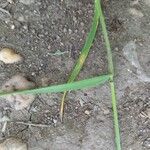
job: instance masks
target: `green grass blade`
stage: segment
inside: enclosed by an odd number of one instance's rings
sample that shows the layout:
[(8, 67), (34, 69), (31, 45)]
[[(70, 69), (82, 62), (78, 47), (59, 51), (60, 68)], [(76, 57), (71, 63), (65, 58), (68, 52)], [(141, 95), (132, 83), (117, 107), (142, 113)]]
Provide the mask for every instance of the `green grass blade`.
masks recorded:
[[(100, 21), (103, 35), (104, 36), (105, 44), (107, 52), (108, 65), (108, 69), (111, 74), (114, 75), (113, 58), (112, 60), (113, 56), (112, 58), (112, 53), (109, 39), (107, 30), (105, 20), (101, 6), (101, 3), (96, 3), (98, 4), (98, 12), (100, 17)], [(99, 1), (101, 2), (101, 0)]]
[(68, 81), (69, 82), (73, 82), (77, 77), (87, 57), (89, 52), (94, 40), (96, 33), (99, 20), (99, 16), (96, 8), (95, 7), (95, 12), (93, 20), (92, 26), (88, 35), (84, 46), (82, 50), (78, 60), (77, 61), (77, 62), (74, 68)]
[(106, 26), (105, 20), (101, 6), (101, 4), (97, 7), (99, 7), (100, 21), (102, 29), (102, 30), (104, 37), (106, 47), (107, 51), (108, 65), (109, 73), (112, 74), (111, 81), (110, 80), (111, 94), (112, 102), (113, 114), (114, 126), (115, 134), (115, 138), (116, 148), (117, 150), (121, 150), (121, 142), (120, 133), (119, 124), (118, 115), (117, 106), (116, 91), (114, 83), (114, 77), (113, 79), (114, 74), (114, 70), (113, 61), (112, 53), (110, 43), (108, 36), (108, 34)]
[[(96, 9), (97, 5), (97, 4), (99, 0), (95, 0), (94, 18), (93, 19), (92, 26), (88, 35), (84, 46), (82, 50), (81, 49), (81, 53), (78, 60), (77, 61), (77, 62), (68, 80), (68, 83), (73, 82), (77, 77), (81, 69), (82, 68), (85, 61), (88, 55), (90, 49), (94, 40), (96, 33), (98, 25), (99, 19), (99, 15), (97, 7)], [(66, 90), (63, 94), (63, 96), (61, 101), (60, 116), (61, 121), (63, 117), (64, 106), (65, 98), (67, 94)]]
[(120, 135), (119, 126), (118, 115), (117, 106), (116, 95), (114, 82), (110, 82), (111, 91), (112, 103), (113, 115), (114, 123), (115, 137), (116, 146), (117, 150), (121, 150), (121, 142)]
[(46, 87), (45, 87), (34, 89), (27, 90), (17, 91), (9, 93), (0, 93), (0, 97), (2, 97), (14, 94), (37, 94), (50, 93), (54, 93), (67, 91), (76, 90), (83, 89), (91, 87), (95, 87), (96, 86), (104, 83), (110, 79), (111, 75), (104, 75), (100, 76), (92, 78), (79, 81), (71, 83), (61, 84), (62, 85), (57, 85)]

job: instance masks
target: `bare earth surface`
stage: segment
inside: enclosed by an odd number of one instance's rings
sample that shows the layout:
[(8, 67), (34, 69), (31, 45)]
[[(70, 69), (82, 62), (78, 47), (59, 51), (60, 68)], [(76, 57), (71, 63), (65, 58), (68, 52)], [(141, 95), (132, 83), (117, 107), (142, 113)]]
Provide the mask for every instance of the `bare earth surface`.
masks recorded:
[[(16, 64), (7, 65), (0, 61), (0, 85), (13, 76), (17, 74), (23, 74), (29, 79), (36, 83), (37, 87), (41, 86), (57, 84), (66, 82), (83, 46), (91, 25), (93, 14), (93, 0), (61, 0), (0, 0), (0, 48), (8, 47), (14, 49), (24, 57), (24, 61), (20, 63)], [(0, 117), (7, 116), (14, 121), (7, 124), (6, 131), (0, 133), (0, 141), (12, 137), (21, 138), (23, 141), (28, 143), (29, 150), (115, 150), (113, 126), (112, 111), (109, 85), (107, 85), (86, 90), (72, 92), (68, 94), (65, 109), (64, 123), (60, 123), (59, 116), (59, 112), (60, 102), (62, 94), (50, 94), (38, 95), (33, 103), (26, 110), (15, 111), (2, 97), (0, 103)], [(113, 52), (116, 75), (116, 82), (118, 102), (119, 118), (123, 150), (146, 150), (150, 149), (150, 0), (103, 0), (103, 9), (105, 10), (106, 20)], [(107, 61), (104, 43), (101, 32), (100, 26), (97, 35), (85, 65), (80, 74), (78, 79), (83, 79), (107, 73)], [(18, 121), (31, 123), (48, 125), (48, 127), (35, 127), (17, 123)], [(0, 131), (4, 124), (0, 124)]]

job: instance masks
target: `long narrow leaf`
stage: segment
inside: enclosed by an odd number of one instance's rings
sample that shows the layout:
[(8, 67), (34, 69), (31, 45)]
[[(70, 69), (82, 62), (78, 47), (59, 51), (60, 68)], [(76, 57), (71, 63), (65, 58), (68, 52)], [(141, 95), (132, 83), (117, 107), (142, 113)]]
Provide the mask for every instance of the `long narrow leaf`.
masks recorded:
[(121, 150), (121, 142), (120, 133), (119, 124), (118, 115), (117, 106), (116, 91), (115, 87), (114, 82), (110, 82), (111, 92), (112, 105), (113, 113), (114, 124), (115, 136), (116, 149), (119, 150)]
[[(111, 48), (109, 39), (107, 30), (105, 20), (101, 6), (101, 3), (97, 3), (98, 12), (100, 17), (100, 21), (103, 35), (104, 36), (105, 44), (107, 52), (108, 65), (108, 69), (111, 74), (114, 75), (114, 70), (113, 61)], [(99, 0), (100, 2), (102, 1), (100, 0)]]
[[(81, 69), (82, 68), (85, 61), (88, 55), (90, 49), (94, 40), (96, 33), (99, 20), (98, 9), (96, 8), (97, 6), (97, 4), (99, 0), (95, 0), (95, 9), (93, 21), (92, 26), (88, 35), (84, 46), (82, 50), (81, 49), (81, 53), (78, 60), (77, 61), (77, 62), (68, 80), (68, 83), (73, 82), (77, 77)], [(61, 121), (63, 116), (64, 106), (65, 98), (67, 94), (67, 92), (66, 90), (63, 94), (63, 95), (61, 102), (60, 115)]]
[(113, 60), (111, 48), (107, 30), (105, 20), (101, 6), (102, 5), (97, 6), (99, 7), (100, 20), (101, 25), (103, 34), (104, 36), (105, 43), (107, 51), (108, 65), (109, 73), (112, 74), (112, 77), (110, 82), (111, 92), (112, 103), (113, 113), (114, 124), (115, 134), (116, 149), (119, 150), (121, 150), (121, 143), (119, 124), (118, 115), (117, 106), (116, 91), (114, 81), (114, 71)]
[(100, 76), (92, 78), (79, 81), (71, 83), (61, 84), (63, 85), (57, 85), (46, 87), (45, 87), (34, 89), (27, 90), (17, 91), (9, 93), (0, 93), (0, 97), (3, 97), (14, 94), (37, 94), (50, 93), (54, 93), (67, 91), (76, 90), (83, 89), (91, 87), (95, 87), (96, 86), (104, 83), (110, 79), (111, 77), (111, 75), (103, 75), (101, 76)]

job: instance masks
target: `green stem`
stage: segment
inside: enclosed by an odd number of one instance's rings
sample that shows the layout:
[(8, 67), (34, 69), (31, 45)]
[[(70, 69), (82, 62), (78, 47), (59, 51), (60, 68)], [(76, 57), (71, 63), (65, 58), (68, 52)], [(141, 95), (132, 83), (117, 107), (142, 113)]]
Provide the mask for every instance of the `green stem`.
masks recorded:
[(111, 80), (110, 82), (111, 94), (112, 102), (113, 116), (115, 137), (116, 148), (117, 150), (121, 150), (121, 145), (120, 134), (119, 123), (118, 116), (117, 105), (116, 92), (114, 82), (114, 71), (113, 60), (111, 48), (108, 36), (108, 32), (107, 32), (105, 20), (102, 9), (101, 4), (102, 3), (98, 3), (101, 5), (99, 7), (100, 21), (102, 29), (102, 31), (104, 38), (107, 51), (108, 65), (108, 69), (110, 74), (112, 74)]
[(115, 138), (116, 146), (117, 150), (121, 150), (121, 141), (120, 136), (119, 125), (118, 116), (117, 105), (116, 94), (114, 82), (110, 82), (111, 92), (112, 103), (113, 115), (114, 126), (115, 134)]
[[(110, 44), (108, 36), (108, 34), (106, 26), (105, 20), (102, 9), (101, 4), (101, 3), (97, 3), (101, 6), (98, 7), (101, 9), (98, 10), (100, 15), (100, 21), (102, 29), (103, 37), (104, 35), (105, 44), (107, 52), (108, 65), (108, 69), (111, 74), (114, 75), (113, 58), (112, 60), (113, 56), (112, 58), (112, 53)], [(99, 1), (101, 2), (101, 0)]]

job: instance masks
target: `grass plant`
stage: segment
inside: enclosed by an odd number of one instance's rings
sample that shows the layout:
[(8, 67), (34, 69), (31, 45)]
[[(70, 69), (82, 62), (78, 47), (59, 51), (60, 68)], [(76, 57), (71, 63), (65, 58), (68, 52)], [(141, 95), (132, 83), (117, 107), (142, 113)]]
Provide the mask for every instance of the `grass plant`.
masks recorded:
[[(102, 9), (100, 0), (95, 0), (94, 3), (94, 15), (92, 25), (89, 33), (87, 36), (86, 41), (84, 45), (80, 55), (73, 70), (72, 71), (67, 83), (66, 84), (49, 86), (47, 87), (43, 87), (34, 89), (18, 91), (7, 93), (0, 92), (0, 97), (3, 97), (14, 94), (36, 94), (51, 93), (64, 92), (62, 98), (61, 102), (60, 115), (61, 121), (63, 118), (64, 106), (66, 95), (67, 97), (67, 92), (72, 90), (76, 90), (94, 87), (104, 83), (109, 80), (111, 92), (112, 106), (113, 113), (114, 127), (116, 150), (121, 150), (121, 145), (119, 128), (118, 113), (117, 109), (116, 90), (114, 80), (114, 70), (112, 53), (110, 43), (108, 36), (108, 33), (106, 27), (105, 20)], [(96, 77), (79, 81), (75, 81), (77, 78), (82, 68), (92, 46), (94, 41), (98, 26), (99, 22), (100, 23), (102, 32), (106, 47), (107, 52), (108, 66), (108, 73), (107, 75), (103, 75)]]

